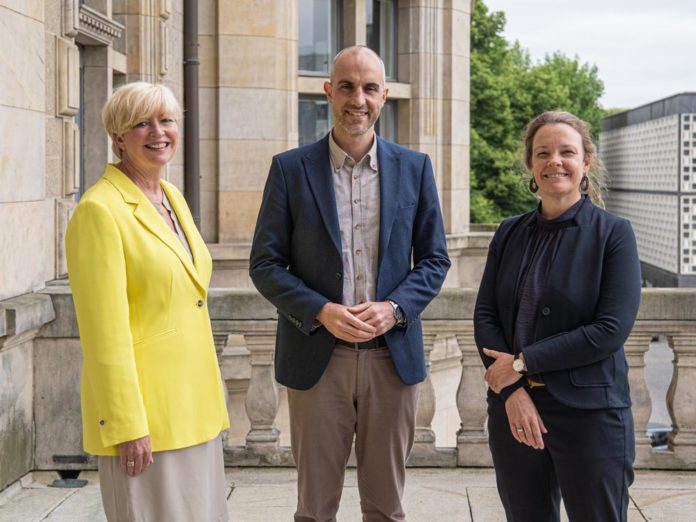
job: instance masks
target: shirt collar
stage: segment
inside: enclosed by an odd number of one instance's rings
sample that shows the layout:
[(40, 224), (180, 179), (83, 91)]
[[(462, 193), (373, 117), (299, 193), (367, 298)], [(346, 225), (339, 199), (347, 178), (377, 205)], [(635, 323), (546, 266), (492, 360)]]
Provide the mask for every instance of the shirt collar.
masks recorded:
[(377, 172), (378, 168), (377, 157), (377, 144), (376, 133), (373, 137), (373, 142), (369, 150), (365, 156), (357, 162), (344, 151), (341, 148), (336, 142), (333, 137), (333, 131), (329, 133), (329, 148), (332, 167), (335, 172), (339, 172), (347, 162), (353, 165), (363, 163), (369, 166), (373, 171)]

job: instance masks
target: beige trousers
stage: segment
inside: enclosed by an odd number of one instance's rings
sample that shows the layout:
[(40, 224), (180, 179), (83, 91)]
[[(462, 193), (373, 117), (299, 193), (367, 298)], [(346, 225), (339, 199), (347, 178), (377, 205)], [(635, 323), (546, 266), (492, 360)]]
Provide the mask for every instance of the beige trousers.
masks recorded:
[(182, 449), (153, 453), (154, 463), (141, 475), (130, 477), (120, 467), (118, 457), (100, 456), (98, 462), (100, 485), (104, 508), (108, 522), (225, 522), (229, 520), (226, 503), (226, 486), (221, 438), (217, 438), (202, 444)]
[(318, 383), (308, 391), (288, 389), (292, 449), (298, 472), (298, 506), (295, 515), (295, 522), (335, 522), (342, 491), (345, 469), (354, 437), (361, 508), (364, 522), (405, 521), (405, 516), (401, 503), (405, 480), (405, 463), (413, 445), (415, 426), (415, 413), (418, 387), (405, 385), (399, 378), (387, 349), (356, 350), (337, 344), (328, 366)]

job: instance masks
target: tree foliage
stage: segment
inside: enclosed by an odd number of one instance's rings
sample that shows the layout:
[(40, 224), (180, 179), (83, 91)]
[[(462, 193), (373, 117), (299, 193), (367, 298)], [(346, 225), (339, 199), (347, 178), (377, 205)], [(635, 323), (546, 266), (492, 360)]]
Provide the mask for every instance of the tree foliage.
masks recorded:
[(598, 101), (604, 90), (596, 66), (581, 63), (577, 57), (571, 59), (558, 52), (547, 56), (540, 63), (533, 63), (527, 51), (516, 42), (511, 44), (504, 38), (505, 16), (503, 12), (490, 12), (483, 0), (476, 0), (472, 18), (471, 33), (471, 219), (473, 223), (498, 222), (504, 217), (528, 211), (534, 204), (534, 199), (527, 189), (521, 170), (521, 138), (524, 127), (533, 117), (547, 110), (561, 110), (568, 111), (589, 122), (597, 135), (604, 112)]

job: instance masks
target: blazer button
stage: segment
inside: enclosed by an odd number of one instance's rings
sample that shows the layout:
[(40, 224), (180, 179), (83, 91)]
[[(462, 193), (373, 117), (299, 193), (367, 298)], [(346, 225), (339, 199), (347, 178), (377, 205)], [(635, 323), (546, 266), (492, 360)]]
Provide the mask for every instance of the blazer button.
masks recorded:
[(105, 421), (104, 420), (100, 420), (99, 423), (100, 426), (104, 426), (105, 425)]
[(544, 307), (541, 312), (543, 316), (549, 316), (550, 314), (550, 309), (548, 307)]
[(337, 272), (335, 275), (335, 277), (337, 280), (341, 280), (342, 278), (342, 274)]
[(200, 308), (201, 308), (205, 305), (204, 304), (203, 300), (199, 299), (196, 303), (196, 306)]

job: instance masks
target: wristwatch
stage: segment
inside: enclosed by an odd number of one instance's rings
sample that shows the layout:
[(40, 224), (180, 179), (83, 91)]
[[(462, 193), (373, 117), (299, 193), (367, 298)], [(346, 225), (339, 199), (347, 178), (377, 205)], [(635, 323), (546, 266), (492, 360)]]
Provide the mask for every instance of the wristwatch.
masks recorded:
[(401, 327), (405, 325), (407, 321), (404, 313), (400, 305), (394, 301), (387, 299), (387, 302), (392, 306), (395, 320), (397, 326)]
[(524, 360), (519, 357), (518, 353), (514, 358), (512, 366), (514, 371), (515, 371), (523, 375), (527, 375), (527, 369)]

